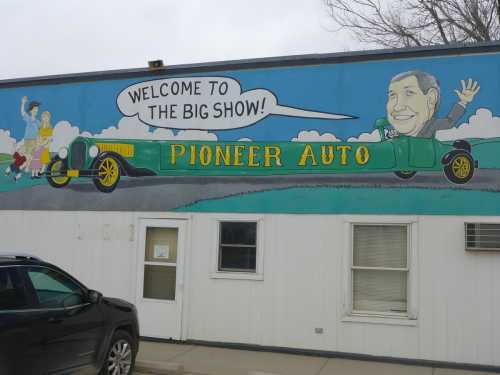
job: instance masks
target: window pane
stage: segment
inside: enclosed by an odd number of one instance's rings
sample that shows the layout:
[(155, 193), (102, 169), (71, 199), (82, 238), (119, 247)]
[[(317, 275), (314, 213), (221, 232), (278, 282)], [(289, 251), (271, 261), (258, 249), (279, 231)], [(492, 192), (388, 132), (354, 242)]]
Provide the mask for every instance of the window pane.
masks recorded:
[(400, 225), (355, 225), (353, 229), (353, 266), (374, 267), (399, 268), (405, 268), (407, 265), (407, 227)]
[(353, 271), (353, 310), (401, 313), (407, 312), (407, 271), (355, 270), (354, 270)]
[(146, 261), (159, 262), (176, 263), (177, 259), (177, 250), (178, 228), (173, 228), (149, 227), (146, 230), (146, 238), (145, 259)]
[(8, 270), (7, 268), (0, 268), (0, 310), (13, 310), (27, 308), (27, 302), (25, 293), (18, 276), (17, 273), (12, 270)]
[(59, 273), (46, 268), (30, 268), (28, 271), (28, 276), (32, 283), (38, 298), (39, 306), (43, 308), (60, 308), (78, 305), (83, 303), (83, 292), (79, 286), (71, 280)]
[(257, 222), (220, 222), (220, 243), (226, 245), (230, 244), (249, 245), (256, 245)]
[(256, 272), (256, 247), (223, 246), (223, 244), (220, 248), (220, 261), (219, 270), (227, 270), (249, 272)]
[(143, 294), (144, 298), (160, 299), (165, 300), (175, 300), (176, 278), (176, 266), (145, 265), (144, 274), (144, 290)]

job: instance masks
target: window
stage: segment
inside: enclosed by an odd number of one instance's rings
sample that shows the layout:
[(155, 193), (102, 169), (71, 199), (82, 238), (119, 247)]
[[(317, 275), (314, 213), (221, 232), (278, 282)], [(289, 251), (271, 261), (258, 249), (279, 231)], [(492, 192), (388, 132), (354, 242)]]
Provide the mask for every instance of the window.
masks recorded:
[(231, 221), (223, 221), (219, 223), (219, 240), (218, 263), (218, 271), (242, 272), (253, 273), (257, 272), (257, 222)]
[(47, 268), (42, 268), (34, 267), (28, 269), (27, 274), (32, 284), (38, 299), (39, 308), (61, 308), (74, 306), (82, 304), (84, 300), (82, 289), (74, 282), (60, 273)]
[(166, 300), (174, 301), (175, 299), (177, 270), (178, 228), (158, 227), (146, 227), (146, 240), (144, 262), (144, 274), (143, 297), (151, 299)]
[(409, 263), (408, 259), (409, 249), (409, 226), (405, 224), (389, 224), (377, 225), (355, 224), (352, 228), (352, 260), (351, 269), (352, 291), (352, 313), (399, 316), (408, 316), (408, 295)]
[(27, 301), (25, 291), (20, 281), (17, 273), (15, 270), (7, 268), (0, 268), (0, 310), (15, 310), (27, 308)]

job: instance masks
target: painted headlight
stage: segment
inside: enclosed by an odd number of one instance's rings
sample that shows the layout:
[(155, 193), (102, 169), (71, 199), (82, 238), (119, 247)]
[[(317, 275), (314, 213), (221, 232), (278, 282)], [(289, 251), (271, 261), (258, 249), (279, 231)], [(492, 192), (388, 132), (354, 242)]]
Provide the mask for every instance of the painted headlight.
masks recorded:
[(93, 158), (94, 158), (98, 155), (99, 151), (99, 149), (96, 145), (92, 145), (89, 149), (89, 156)]
[(68, 149), (66, 148), (61, 148), (58, 153), (59, 158), (62, 159), (66, 159), (68, 155)]

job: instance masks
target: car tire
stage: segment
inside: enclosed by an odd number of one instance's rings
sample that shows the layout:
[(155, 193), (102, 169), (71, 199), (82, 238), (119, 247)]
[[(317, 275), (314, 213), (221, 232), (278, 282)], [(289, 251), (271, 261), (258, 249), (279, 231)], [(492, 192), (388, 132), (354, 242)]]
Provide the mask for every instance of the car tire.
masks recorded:
[(395, 175), (402, 179), (409, 179), (413, 177), (417, 172), (415, 171), (394, 171)]
[(454, 155), (453, 156), (448, 164), (444, 167), (444, 171), (447, 178), (450, 182), (457, 184), (463, 184), (469, 181), (472, 177), (474, 173), (474, 160), (467, 152), (461, 152)]
[(115, 156), (111, 155), (104, 155), (95, 159), (92, 169), (97, 170), (97, 176), (93, 178), (94, 184), (98, 190), (105, 193), (113, 192), (119, 182), (120, 178), (121, 170), (121, 163)]
[[(59, 157), (55, 157), (55, 158), (51, 160), (47, 166), (47, 180), (50, 185), (55, 188), (60, 188), (64, 187), (69, 184), (71, 178), (66, 176), (66, 172), (68, 168), (67, 161), (66, 159), (60, 159)], [(65, 175), (64, 176), (57, 176), (57, 172)], [(55, 174), (56, 176), (51, 175)]]
[(105, 359), (99, 375), (131, 375), (134, 367), (136, 354), (136, 347), (132, 338), (128, 332), (122, 330), (118, 330), (114, 334), (111, 340), (110, 345), (107, 351)]

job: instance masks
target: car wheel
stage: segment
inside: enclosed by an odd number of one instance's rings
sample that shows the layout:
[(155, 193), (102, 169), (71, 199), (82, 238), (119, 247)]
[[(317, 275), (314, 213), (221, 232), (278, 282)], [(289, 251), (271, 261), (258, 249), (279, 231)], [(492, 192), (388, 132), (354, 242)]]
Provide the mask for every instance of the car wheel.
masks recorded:
[(400, 178), (405, 179), (409, 179), (413, 177), (416, 173), (416, 171), (395, 171), (394, 174)]
[(469, 181), (472, 177), (474, 173), (474, 162), (471, 156), (467, 153), (459, 153), (454, 155), (450, 162), (444, 167), (444, 171), (447, 178), (450, 181), (457, 184), (463, 184)]
[(131, 336), (128, 332), (119, 330), (113, 336), (104, 363), (99, 375), (131, 375), (134, 366), (136, 353), (136, 349)]
[(95, 185), (99, 191), (107, 193), (112, 192), (116, 187), (120, 179), (120, 163), (117, 158), (111, 155), (108, 155), (97, 159), (94, 163), (94, 167), (97, 171), (97, 177), (92, 178)]
[(52, 159), (47, 166), (47, 180), (49, 184), (53, 187), (57, 188), (61, 188), (69, 184), (71, 178), (67, 176), (66, 171), (67, 173), (67, 161), (57, 157)]

